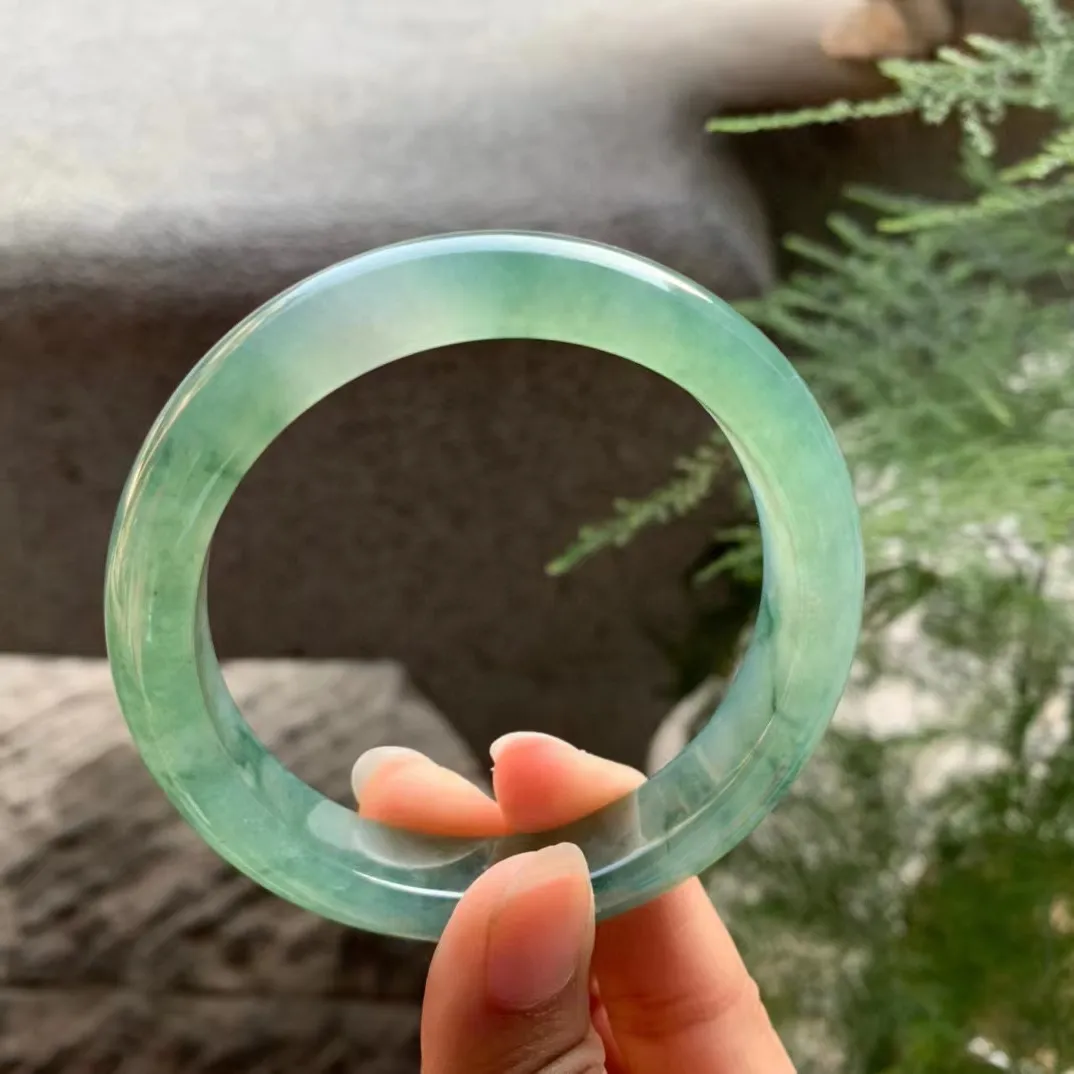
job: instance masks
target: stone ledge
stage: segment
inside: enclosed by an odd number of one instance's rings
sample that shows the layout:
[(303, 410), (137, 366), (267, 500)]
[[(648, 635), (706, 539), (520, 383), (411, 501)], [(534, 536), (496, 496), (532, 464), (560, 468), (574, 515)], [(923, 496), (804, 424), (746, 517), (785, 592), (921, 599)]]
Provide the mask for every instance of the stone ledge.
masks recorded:
[(84, 1072), (136, 1074), (326, 1074), (414, 1074), (419, 1064), (419, 1007), (300, 997), (154, 994), (131, 990), (17, 989), (0, 987), (0, 1070), (14, 1074), (80, 1074)]
[[(415, 1000), (421, 996), (430, 947), (357, 932), (320, 919), (270, 895), (216, 857), (181, 820), (142, 765), (119, 714), (105, 661), (0, 656), (0, 986), (44, 988), (122, 987), (139, 991)], [(243, 661), (224, 668), (234, 696), (257, 733), (292, 770), (331, 797), (347, 801), (350, 765), (361, 750), (384, 743), (411, 745), (473, 778), (478, 766), (446, 722), (414, 692), (398, 665)]]

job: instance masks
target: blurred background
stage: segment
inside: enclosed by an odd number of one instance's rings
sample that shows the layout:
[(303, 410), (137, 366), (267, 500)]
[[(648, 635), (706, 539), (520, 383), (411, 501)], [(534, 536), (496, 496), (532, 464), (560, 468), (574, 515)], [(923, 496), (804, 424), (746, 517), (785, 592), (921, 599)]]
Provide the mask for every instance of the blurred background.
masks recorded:
[[(154, 417), (197, 358), (247, 312), (313, 270), (385, 242), (465, 228), (539, 228), (611, 242), (683, 271), (739, 307), (784, 346), (831, 417), (860, 493), (869, 559), (867, 618), (855, 680), (820, 753), (777, 814), (708, 877), (804, 1074), (1074, 1071), (1074, 746), (1071, 742), (1074, 418), (1069, 290), (1074, 213), (1074, 23), (1054, 0), (546, 0), (512, 8), (486, 0), (138, 4), (0, 0), (0, 836), (0, 1072), (416, 1072), (418, 1008), (429, 949), (341, 929), (268, 896), (200, 845), (144, 771), (117, 710), (104, 657), (101, 594), (107, 537), (124, 478)], [(302, 779), (344, 802), (351, 762), (373, 744), (406, 744), (480, 778), (490, 740), (511, 729), (543, 730), (651, 771), (679, 750), (719, 696), (747, 637), (760, 586), (756, 525), (733, 458), (693, 399), (637, 366), (582, 349), (511, 340), (426, 353), (362, 378), (306, 414), (266, 452), (229, 506), (213, 548), (212, 632), (234, 695), (255, 730)]]

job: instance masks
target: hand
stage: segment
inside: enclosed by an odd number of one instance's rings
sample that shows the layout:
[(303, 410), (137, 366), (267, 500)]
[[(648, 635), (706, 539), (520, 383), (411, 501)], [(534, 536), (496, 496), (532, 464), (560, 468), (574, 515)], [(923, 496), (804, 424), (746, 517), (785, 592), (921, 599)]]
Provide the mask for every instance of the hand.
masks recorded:
[[(458, 905), (437, 948), (428, 977), (422, 1021), (422, 1074), (793, 1074), (793, 1068), (731, 938), (697, 879), (595, 928), (592, 891), (584, 858), (576, 846), (562, 844), (500, 861), (474, 882)], [(385, 748), (370, 751), (356, 763), (354, 783), (362, 816), (425, 833), (472, 836), (541, 831), (573, 821), (623, 796), (644, 781), (641, 773), (582, 752), (555, 738), (525, 733), (503, 737), (493, 745), (495, 802), (463, 778), (413, 751)]]

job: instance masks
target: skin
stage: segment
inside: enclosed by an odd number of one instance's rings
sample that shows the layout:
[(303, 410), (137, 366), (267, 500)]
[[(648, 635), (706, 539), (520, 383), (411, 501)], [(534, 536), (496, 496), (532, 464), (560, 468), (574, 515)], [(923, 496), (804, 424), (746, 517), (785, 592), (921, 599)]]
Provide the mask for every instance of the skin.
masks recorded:
[[(720, 918), (696, 878), (640, 908), (594, 927), (592, 892), (581, 851), (566, 843), (502, 861), (478, 879), (460, 901), (438, 946), (428, 978), (422, 1021), (422, 1074), (793, 1074), (793, 1067), (770, 1022), (757, 989)], [(354, 768), (361, 815), (416, 831), (470, 835), (538, 831), (569, 822), (621, 797), (645, 779), (638, 771), (580, 752), (561, 740), (526, 733), (507, 736), (492, 746), (494, 800), (463, 778), (415, 752), (395, 749), (369, 751)]]

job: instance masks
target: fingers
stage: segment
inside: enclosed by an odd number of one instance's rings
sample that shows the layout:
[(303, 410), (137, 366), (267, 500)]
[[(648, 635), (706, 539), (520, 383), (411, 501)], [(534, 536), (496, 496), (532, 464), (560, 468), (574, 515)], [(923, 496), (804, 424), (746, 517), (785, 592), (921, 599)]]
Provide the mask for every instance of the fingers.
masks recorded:
[[(626, 1069), (635, 1074), (664, 1074), (668, 1071), (697, 1071), (706, 1074), (793, 1074), (793, 1069), (733, 941), (699, 881), (694, 880), (632, 912), (614, 918), (598, 928), (592, 968), (600, 984), (600, 998)], [(493, 786), (508, 825), (519, 830), (538, 830), (570, 822), (623, 796), (644, 781), (641, 773), (579, 751), (567, 743), (543, 736), (513, 735), (494, 743)]]
[(626, 1066), (615, 1039), (607, 1012), (600, 998), (599, 991), (599, 983), (594, 975), (591, 976), (590, 1015), (593, 1025), (601, 1039), (604, 1047), (607, 1074), (628, 1074)]
[(394, 827), (425, 834), (468, 838), (493, 837), (505, 834), (506, 828), (503, 816), (497, 804), (467, 779), (441, 766), (414, 750), (387, 746), (371, 749), (358, 758), (352, 771), (352, 788), (362, 816)]
[(583, 752), (560, 739), (536, 733), (522, 732), (505, 736), (493, 743), (490, 752), (494, 760), (493, 783), (497, 801), (511, 830), (518, 832), (539, 832), (571, 823), (596, 811), (636, 789), (646, 779), (641, 773), (631, 768)]
[(703, 1071), (707, 1074), (793, 1074), (794, 1068), (770, 1022), (758, 992), (732, 940), (699, 881), (695, 879), (652, 902), (600, 925), (592, 967), (600, 982), (602, 999), (619, 1049), (631, 1074), (659, 1074), (671, 1070)]
[[(663, 1074), (668, 1070), (695, 1070), (709, 1074), (793, 1074), (793, 1067), (769, 1021), (757, 991), (727, 931), (697, 879), (652, 902), (600, 926), (592, 963), (615, 1044), (631, 1074)], [(499, 810), (499, 823), (514, 831), (539, 831), (571, 822), (623, 796), (644, 781), (640, 773), (578, 751), (565, 742), (538, 735), (511, 735), (494, 744), (495, 762), (493, 777), (498, 807), (473, 787), (459, 788), (456, 775), (443, 785), (456, 797), (451, 803), (417, 784), (435, 777), (426, 769), (411, 767), (408, 784), (401, 774), (372, 777), (362, 793), (362, 813), (366, 816), (366, 795), (373, 787), (373, 806), (387, 823), (423, 822), (422, 830), (461, 834), (464, 818), (470, 829), (493, 822), (486, 802)]]
[(590, 1019), (589, 972), (594, 933), (593, 902), (585, 860), (577, 847), (562, 844), (532, 853), (515, 856), (494, 866), (474, 883), (457, 906), (439, 944), (429, 974), (422, 1021), (422, 1074), (604, 1074), (604, 1049)]
[[(706, 1074), (789, 1074), (794, 1069), (769, 1021), (756, 988), (732, 940), (699, 881), (695, 880), (636, 910), (599, 926), (592, 969), (600, 983), (601, 1001), (624, 1066), (634, 1074), (663, 1074), (667, 1071), (696, 1071)], [(507, 823), (516, 830), (538, 830), (569, 822), (612, 802), (645, 781), (639, 772), (578, 751), (565, 742), (544, 736), (512, 735), (494, 744), (494, 787)]]
[(500, 836), (510, 832), (531, 833), (555, 828), (575, 821), (624, 796), (645, 781), (638, 771), (579, 751), (562, 740), (540, 734), (524, 732), (505, 736), (492, 745), (495, 802), (462, 776), (436, 764), (417, 751), (396, 747), (380, 747), (369, 750), (357, 760), (352, 773), (352, 786), (362, 816), (398, 828), (430, 835), (447, 835), (467, 838)]

